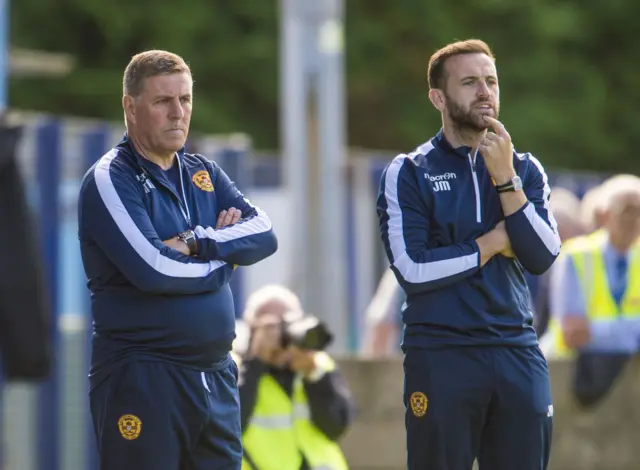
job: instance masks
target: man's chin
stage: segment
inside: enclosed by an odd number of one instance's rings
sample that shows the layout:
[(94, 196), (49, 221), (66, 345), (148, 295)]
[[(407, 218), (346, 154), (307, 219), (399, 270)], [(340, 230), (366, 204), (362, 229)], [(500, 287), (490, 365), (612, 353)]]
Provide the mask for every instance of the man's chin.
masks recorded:
[(479, 133), (489, 129), (489, 124), (482, 119), (473, 119), (475, 120), (470, 120), (463, 122), (456, 123), (456, 125), (461, 131)]
[(170, 139), (166, 139), (165, 142), (165, 146), (167, 150), (172, 152), (176, 152), (184, 147), (186, 143), (185, 139), (181, 137), (181, 138)]
[(478, 116), (477, 119), (473, 119), (473, 124), (478, 132), (482, 132), (491, 128), (491, 124), (484, 118), (487, 117), (492, 118), (497, 120), (498, 118), (496, 112), (488, 112), (490, 113), (485, 112)]

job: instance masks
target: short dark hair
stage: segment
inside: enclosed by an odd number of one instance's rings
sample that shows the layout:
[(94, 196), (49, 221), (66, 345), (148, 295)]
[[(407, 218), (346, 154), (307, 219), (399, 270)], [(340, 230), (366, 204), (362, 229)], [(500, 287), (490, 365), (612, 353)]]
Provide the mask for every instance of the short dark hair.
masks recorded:
[(188, 73), (191, 77), (191, 72), (189, 67), (182, 57), (173, 53), (161, 50), (149, 50), (134, 55), (125, 69), (123, 79), (123, 94), (135, 97), (141, 93), (143, 89), (145, 79), (151, 77), (161, 75), (167, 75), (177, 73)]
[(436, 88), (443, 89), (446, 82), (446, 78), (444, 66), (447, 59), (454, 56), (463, 54), (482, 53), (495, 60), (494, 55), (490, 48), (484, 41), (475, 39), (460, 41), (449, 44), (436, 51), (430, 58), (428, 66), (428, 84), (431, 89)]

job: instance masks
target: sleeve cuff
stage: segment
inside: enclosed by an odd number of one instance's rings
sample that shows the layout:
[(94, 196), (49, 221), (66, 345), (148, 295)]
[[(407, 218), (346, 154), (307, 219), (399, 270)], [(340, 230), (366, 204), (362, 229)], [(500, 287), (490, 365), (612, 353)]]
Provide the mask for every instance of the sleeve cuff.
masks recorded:
[(477, 261), (476, 267), (480, 269), (481, 263), (481, 256), (480, 249), (476, 241), (471, 239), (470, 243), (476, 255)]
[(316, 352), (314, 355), (314, 363), (315, 367), (311, 374), (305, 377), (305, 380), (309, 382), (316, 382), (320, 380), (326, 373), (332, 372), (336, 368), (334, 360), (325, 352)]

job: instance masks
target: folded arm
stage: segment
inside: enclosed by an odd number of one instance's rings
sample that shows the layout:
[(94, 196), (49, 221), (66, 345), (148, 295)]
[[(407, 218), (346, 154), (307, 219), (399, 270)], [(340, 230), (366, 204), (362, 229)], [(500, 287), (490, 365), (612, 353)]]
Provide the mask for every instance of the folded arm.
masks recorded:
[(197, 258), (204, 260), (218, 260), (241, 266), (246, 266), (254, 264), (272, 255), (277, 249), (277, 240), (270, 220), (266, 213), (249, 202), (219, 166), (212, 164), (214, 175), (213, 179), (218, 202), (219, 213), (236, 207), (241, 213), (241, 218), (237, 223), (221, 228), (196, 226), (194, 230), (197, 238)]
[(85, 181), (81, 190), (79, 212), (81, 235), (90, 237), (133, 285), (145, 292), (164, 294), (191, 294), (218, 290), (228, 282), (233, 272), (233, 267), (222, 261), (209, 262), (195, 259), (165, 245), (157, 234), (144, 205), (142, 191), (134, 176), (114, 163), (115, 151), (101, 159), (95, 168), (93, 175)]
[[(538, 160), (534, 156), (529, 156), (529, 167), (523, 182), (524, 197), (518, 209), (512, 212), (505, 210), (505, 223), (513, 251), (523, 267), (533, 274), (542, 274), (550, 268), (560, 252), (561, 244), (556, 222), (551, 211), (549, 201), (551, 191), (546, 173)], [(514, 198), (519, 195), (515, 193), (504, 193), (501, 197), (504, 207), (506, 198)]]

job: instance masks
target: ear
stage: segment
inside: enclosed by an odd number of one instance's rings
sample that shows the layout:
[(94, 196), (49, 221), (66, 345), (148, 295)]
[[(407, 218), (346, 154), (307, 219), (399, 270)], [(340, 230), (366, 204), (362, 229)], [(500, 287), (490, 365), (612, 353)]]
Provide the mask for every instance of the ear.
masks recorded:
[(135, 98), (129, 95), (124, 95), (122, 99), (122, 104), (123, 108), (127, 121), (135, 124), (136, 118)]
[(429, 89), (429, 98), (433, 105), (437, 109), (441, 112), (443, 112), (446, 106), (445, 98), (444, 97), (444, 93), (439, 89)]

